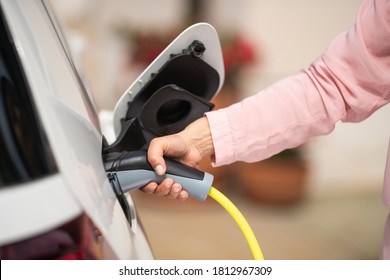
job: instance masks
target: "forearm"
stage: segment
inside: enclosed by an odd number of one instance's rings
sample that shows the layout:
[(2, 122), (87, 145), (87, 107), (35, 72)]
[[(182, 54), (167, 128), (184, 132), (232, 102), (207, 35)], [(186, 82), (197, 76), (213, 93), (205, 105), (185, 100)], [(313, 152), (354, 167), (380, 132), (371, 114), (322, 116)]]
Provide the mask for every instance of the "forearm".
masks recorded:
[(212, 133), (215, 151), (215, 156), (211, 158), (216, 166), (223, 165), (238, 161), (254, 162), (267, 158), (285, 149), (295, 147), (305, 142), (308, 138), (329, 133), (333, 130), (335, 122), (344, 116), (345, 110), (341, 96), (323, 100), (322, 96), (318, 93), (318, 89), (309, 76), (308, 72), (301, 72), (296, 75), (289, 77), (278, 82), (253, 96), (249, 97), (238, 103), (220, 110), (207, 113)]

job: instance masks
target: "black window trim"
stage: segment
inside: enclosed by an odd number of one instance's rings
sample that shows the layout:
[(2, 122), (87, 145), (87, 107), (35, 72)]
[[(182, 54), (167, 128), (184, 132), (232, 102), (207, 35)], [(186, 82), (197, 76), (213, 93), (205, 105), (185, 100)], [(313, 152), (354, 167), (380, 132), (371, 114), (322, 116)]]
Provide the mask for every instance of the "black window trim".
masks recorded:
[[(7, 149), (10, 145), (1, 147), (3, 155), (0, 159), (2, 161), (0, 165), (0, 188), (11, 186), (17, 184), (24, 183), (57, 173), (58, 169), (51, 148), (35, 105), (32, 93), (18, 53), (5, 17), (2, 6), (0, 6), (0, 23), (1, 43), (0, 50), (5, 53), (0, 53), (5, 64), (10, 65), (4, 73), (9, 74), (8, 77), (4, 76), (0, 77), (1, 94), (0, 101), (3, 108), (7, 108), (3, 112), (0, 133), (4, 133), (8, 131), (9, 135), (0, 135), (1, 139), (0, 145), (4, 145), (6, 141), (14, 141), (13, 149)], [(26, 143), (33, 142), (34, 146), (33, 153), (37, 160), (35, 163), (38, 167), (31, 168), (31, 163), (26, 163), (28, 156), (21, 151), (21, 139), (17, 139), (15, 128), (10, 132), (12, 126), (8, 124), (8, 128), (5, 127), (4, 115), (8, 116), (6, 120), (10, 121), (10, 117), (9, 108), (4, 107), (7, 98), (10, 99), (12, 91), (7, 91), (3, 88), (10, 85), (16, 87), (17, 97), (22, 109), (22, 113), (25, 113), (27, 117), (24, 117), (25, 122), (28, 123), (28, 137), (22, 138)], [(23, 167), (20, 166), (20, 160), (24, 160)], [(9, 81), (13, 79), (17, 80), (16, 84)], [(20, 158), (14, 161), (12, 156)], [(12, 167), (12, 161), (16, 163)], [(17, 146), (17, 151), (14, 150)], [(30, 168), (25, 167), (30, 165)]]

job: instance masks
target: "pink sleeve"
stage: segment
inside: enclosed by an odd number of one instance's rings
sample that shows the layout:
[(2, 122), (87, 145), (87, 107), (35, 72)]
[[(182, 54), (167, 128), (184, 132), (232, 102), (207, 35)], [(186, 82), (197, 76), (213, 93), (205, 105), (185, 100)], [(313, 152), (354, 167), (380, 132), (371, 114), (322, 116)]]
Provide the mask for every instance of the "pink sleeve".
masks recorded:
[(390, 96), (390, 1), (384, 0), (364, 1), (359, 11), (356, 22), (350, 29), (335, 38), (321, 57), (312, 63), (308, 69), (286, 78), (270, 86), (257, 94), (229, 107), (215, 111), (206, 114), (210, 124), (215, 150), (215, 154), (212, 159), (217, 166), (238, 161), (252, 162), (261, 160), (271, 156), (285, 149), (294, 147), (303, 143), (311, 137), (330, 133), (334, 128), (337, 121), (357, 122), (366, 118), (379, 108), (389, 102)]

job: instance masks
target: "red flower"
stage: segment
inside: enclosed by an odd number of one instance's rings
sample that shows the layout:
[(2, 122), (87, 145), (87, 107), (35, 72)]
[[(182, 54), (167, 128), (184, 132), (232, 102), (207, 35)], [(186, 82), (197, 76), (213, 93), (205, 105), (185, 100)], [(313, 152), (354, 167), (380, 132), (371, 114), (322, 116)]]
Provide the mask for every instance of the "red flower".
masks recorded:
[[(254, 45), (246, 38), (240, 35), (229, 34), (221, 36), (221, 44), (226, 76), (232, 79), (243, 67), (251, 65), (255, 63), (257, 59), (257, 54)], [(163, 34), (147, 33), (132, 32), (128, 30), (120, 30), (123, 37), (127, 39), (129, 43), (131, 52), (132, 62), (138, 64), (145, 66), (149, 65), (164, 49), (172, 40), (174, 37), (174, 33)]]
[(230, 40), (222, 41), (222, 47), (225, 71), (228, 76), (232, 72), (236, 73), (240, 69), (245, 66), (251, 65), (256, 62), (256, 53), (254, 48), (252, 44), (246, 39), (240, 36), (239, 36), (228, 39)]

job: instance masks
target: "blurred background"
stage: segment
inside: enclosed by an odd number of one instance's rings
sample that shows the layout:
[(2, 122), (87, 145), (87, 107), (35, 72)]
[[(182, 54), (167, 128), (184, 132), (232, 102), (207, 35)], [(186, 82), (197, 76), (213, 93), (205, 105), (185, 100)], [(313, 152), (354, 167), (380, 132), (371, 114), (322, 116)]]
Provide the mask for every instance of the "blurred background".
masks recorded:
[[(332, 38), (349, 27), (354, 21), (361, 0), (298, 0), (290, 1), (240, 0), (167, 0), (163, 1), (141, 0), (51, 0), (69, 41), (76, 63), (95, 98), (96, 106), (100, 112), (110, 112), (126, 89), (170, 41), (192, 23), (203, 21), (211, 23), (217, 30), (221, 40), (227, 76), (224, 87), (213, 102), (221, 108), (257, 92), (279, 79), (305, 68), (323, 52)], [(261, 163), (247, 164), (240, 163), (212, 170), (206, 160), (201, 167), (216, 176), (215, 183), (239, 208), (252, 226), (266, 259), (379, 259), (385, 219), (388, 214), (381, 200), (381, 194), (389, 135), (390, 108), (388, 104), (364, 122), (357, 124), (339, 123), (331, 135), (315, 138), (301, 147), (287, 151)], [(200, 202), (191, 200), (184, 204), (134, 191), (134, 200), (157, 259), (251, 259), (250, 252), (238, 228), (224, 210), (213, 201)]]

